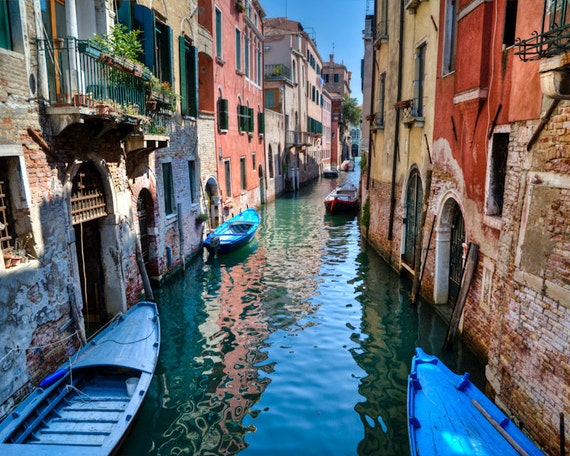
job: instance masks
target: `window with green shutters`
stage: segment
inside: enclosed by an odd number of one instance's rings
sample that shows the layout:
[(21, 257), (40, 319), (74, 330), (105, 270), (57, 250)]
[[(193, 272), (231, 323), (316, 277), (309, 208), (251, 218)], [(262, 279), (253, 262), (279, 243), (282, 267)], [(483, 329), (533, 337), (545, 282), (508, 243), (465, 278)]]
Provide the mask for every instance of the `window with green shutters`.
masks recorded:
[(248, 127), (247, 129), (248, 133), (253, 133), (254, 131), (254, 109), (252, 108), (248, 108), (247, 112), (248, 116)]
[(250, 120), (250, 111), (248, 107), (244, 105), (238, 105), (238, 128), (239, 132), (250, 132)]
[(258, 132), (260, 135), (265, 134), (265, 124), (264, 113), (262, 112), (258, 112)]
[(19, 9), (19, 2), (15, 1), (0, 1), (0, 48), (2, 48), (18, 52), (23, 52), (23, 33)]
[(229, 119), (228, 108), (228, 99), (219, 98), (217, 103), (218, 119), (218, 129), (222, 132), (228, 132), (228, 123)]
[(174, 193), (173, 177), (172, 172), (172, 167), (171, 163), (162, 163), (163, 175), (164, 198), (165, 206), (165, 212), (167, 216), (174, 213), (175, 204)]
[(182, 35), (179, 39), (180, 70), (181, 111), (183, 115), (194, 117), (198, 117), (199, 106), (198, 99), (198, 55), (197, 48), (191, 45)]

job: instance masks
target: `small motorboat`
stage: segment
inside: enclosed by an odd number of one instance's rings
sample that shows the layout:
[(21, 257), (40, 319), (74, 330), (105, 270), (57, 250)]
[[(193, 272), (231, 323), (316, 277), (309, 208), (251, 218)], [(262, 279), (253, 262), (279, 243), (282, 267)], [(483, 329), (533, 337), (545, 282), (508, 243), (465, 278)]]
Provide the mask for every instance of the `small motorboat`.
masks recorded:
[(42, 380), (37, 388), (10, 413), (0, 425), (0, 454), (5, 455), (108, 455), (116, 451), (133, 422), (149, 388), (157, 362), (160, 346), (160, 325), (156, 303), (143, 301), (132, 307), (128, 312), (119, 314), (83, 347), (62, 367)]
[(353, 211), (358, 208), (358, 190), (356, 186), (350, 183), (346, 183), (339, 186), (327, 195), (324, 201), (326, 211), (332, 214), (342, 212)]
[(334, 166), (330, 165), (332, 166), (328, 169), (323, 171), (323, 177), (328, 178), (337, 178), (339, 174), (335, 164)]
[(455, 374), (436, 357), (428, 355), (420, 348), (416, 348), (416, 354), (413, 358), (408, 381), (407, 411), (408, 417), (408, 431), (411, 455), (415, 456), (464, 454), (481, 455), (544, 455), (531, 440), (509, 420), (507, 416), (470, 381), (468, 372), (463, 375)]
[(237, 215), (227, 220), (210, 233), (208, 234), (203, 243), (204, 247), (211, 253), (220, 253), (225, 254), (233, 252), (246, 245), (252, 240), (260, 224), (260, 217), (257, 211), (252, 208), (248, 208)]
[(345, 172), (354, 171), (355, 167), (355, 163), (353, 159), (347, 159), (342, 162), (341, 165), (340, 169)]

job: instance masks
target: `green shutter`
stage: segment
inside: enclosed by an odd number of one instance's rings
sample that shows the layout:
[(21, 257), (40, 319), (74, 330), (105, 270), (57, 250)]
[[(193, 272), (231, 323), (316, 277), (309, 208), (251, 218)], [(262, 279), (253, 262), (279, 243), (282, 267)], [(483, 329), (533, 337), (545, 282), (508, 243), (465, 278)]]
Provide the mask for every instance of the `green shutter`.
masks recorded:
[(137, 29), (141, 31), (140, 37), (142, 42), (143, 52), (142, 61), (152, 72), (156, 74), (155, 61), (155, 34), (154, 14), (152, 10), (142, 5), (134, 4), (133, 7), (133, 21), (134, 29)]
[(218, 101), (218, 128), (221, 130), (228, 131), (228, 122), (229, 118), (228, 113), (228, 100), (220, 98)]
[(189, 61), (188, 71), (189, 75), (188, 86), (188, 102), (189, 116), (198, 117), (199, 109), (199, 87), (198, 64), (198, 52), (196, 46), (190, 46), (187, 58)]
[(181, 104), (181, 111), (182, 115), (188, 115), (188, 99), (187, 94), (188, 90), (187, 77), (187, 48), (185, 39), (182, 35), (179, 38), (179, 52), (180, 74), (180, 82)]
[(264, 113), (262, 112), (258, 112), (258, 133), (260, 134), (264, 134), (265, 132), (265, 128)]
[(248, 108), (248, 132), (253, 133), (254, 131), (254, 109), (252, 108)]

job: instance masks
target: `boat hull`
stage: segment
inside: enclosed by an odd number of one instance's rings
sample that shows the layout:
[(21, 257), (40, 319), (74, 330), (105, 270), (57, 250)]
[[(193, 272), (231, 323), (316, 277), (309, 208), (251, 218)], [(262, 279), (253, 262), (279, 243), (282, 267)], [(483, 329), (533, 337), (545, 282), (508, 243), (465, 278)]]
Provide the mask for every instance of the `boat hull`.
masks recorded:
[(254, 237), (259, 226), (260, 220), (259, 214), (255, 210), (250, 208), (231, 218), (218, 227), (205, 238), (203, 245), (210, 253), (214, 253), (227, 254), (235, 251), (247, 245)]
[[(538, 455), (543, 454), (507, 417), (502, 411), (469, 381), (469, 374), (457, 375), (450, 371), (438, 358), (426, 354), (418, 347), (412, 361), (411, 373), (408, 378), (408, 395), (407, 406), (410, 452), (411, 456), (463, 454), (490, 455), (517, 455), (521, 454)], [(525, 453), (517, 451), (516, 446)]]
[(64, 374), (53, 376), (53, 383), (35, 390), (0, 424), (0, 455), (67, 455), (71, 454), (92, 455), (107, 455), (116, 452), (131, 426), (148, 391), (157, 361), (160, 344), (160, 327), (156, 305), (149, 302), (141, 302), (114, 320), (77, 353), (64, 368), (58, 371)]
[(331, 214), (354, 211), (358, 209), (359, 205), (358, 198), (358, 189), (354, 186), (347, 183), (336, 188), (328, 194), (324, 201), (325, 210)]

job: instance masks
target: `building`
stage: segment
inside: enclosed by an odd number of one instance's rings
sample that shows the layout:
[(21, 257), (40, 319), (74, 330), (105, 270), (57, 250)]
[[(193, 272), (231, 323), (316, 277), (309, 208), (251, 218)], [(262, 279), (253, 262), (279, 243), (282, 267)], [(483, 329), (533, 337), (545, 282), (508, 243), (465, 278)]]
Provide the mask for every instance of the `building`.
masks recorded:
[(319, 176), (323, 169), (323, 113), (324, 98), (323, 94), (322, 63), (315, 43), (305, 31), (300, 23), (284, 18), (266, 18), (265, 23), (265, 107), (283, 114), (285, 125), (283, 143), (283, 161), (285, 185), (284, 190), (289, 191), (297, 190), (303, 184)]
[(343, 105), (345, 97), (350, 97), (351, 91), (350, 87), (352, 75), (343, 63), (334, 62), (334, 54), (329, 54), (329, 61), (323, 63), (323, 67), (322, 71), (323, 75), (325, 89), (329, 92), (332, 100), (331, 145), (331, 163), (339, 164), (350, 157), (349, 146), (349, 138), (350, 132), (347, 124), (345, 125), (343, 117)]
[[(199, 121), (195, 6), (173, 1), (160, 3), (123, 1), (116, 10), (112, 4), (95, 0), (86, 2), (46, 0), (42, 3), (23, 0), (2, 3), (0, 10), (3, 25), (0, 51), (2, 126), (0, 133), (0, 302), (3, 307), (0, 340), (4, 349), (0, 386), (0, 418), (44, 376), (54, 371), (94, 329), (144, 296), (151, 296), (150, 280), (159, 281), (178, 268), (199, 249), (202, 235), (199, 162), (197, 136)], [(142, 61), (137, 63), (124, 50), (89, 40), (95, 35), (127, 38), (132, 29), (142, 30), (129, 47)], [(131, 46), (141, 37), (141, 53)]]
[(202, 81), (208, 102), (204, 109), (213, 109), (215, 120), (214, 134), (216, 173), (212, 173), (207, 179), (205, 187), (208, 209), (212, 219), (212, 228), (248, 207), (257, 206), (266, 201), (264, 180), (266, 171), (264, 136), (265, 128), (263, 102), (263, 21), (265, 13), (258, 0), (218, 2), (199, 0), (198, 12), (201, 29), (212, 38), (212, 56), (205, 51), (199, 63)]
[(570, 49), (562, 37), (567, 33), (566, 2), (536, 1), (457, 2), (453, 0), (432, 2), (377, 0), (375, 14), (373, 94), (378, 107), (369, 118), (371, 132), (370, 151), (362, 186), (369, 199), (370, 222), (363, 232), (394, 268), (415, 278), (412, 296), (419, 294), (433, 303), (443, 317), (456, 323), (462, 336), (485, 363), (489, 395), (549, 454), (558, 453), (560, 414), (570, 414), (568, 379), (570, 375), (570, 329), (569, 233), (566, 222), (569, 211), (567, 104), (568, 54)]

